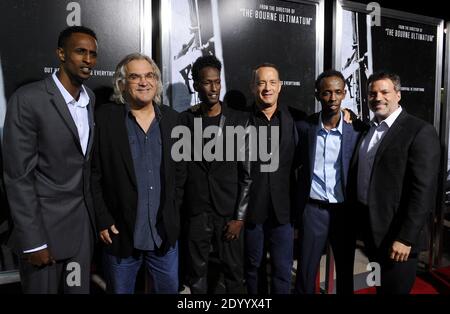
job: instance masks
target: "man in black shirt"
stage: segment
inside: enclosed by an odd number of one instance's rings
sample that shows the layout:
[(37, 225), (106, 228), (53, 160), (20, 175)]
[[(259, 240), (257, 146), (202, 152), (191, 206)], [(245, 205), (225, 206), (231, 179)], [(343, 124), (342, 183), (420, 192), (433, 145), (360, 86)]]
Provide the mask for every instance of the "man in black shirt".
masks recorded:
[[(213, 56), (205, 56), (197, 59), (192, 68), (192, 73), (195, 89), (198, 93), (201, 103), (190, 108), (180, 115), (181, 124), (188, 127), (193, 134), (196, 129), (204, 130), (213, 126), (217, 128), (212, 139), (202, 139), (200, 147), (201, 151), (199, 155), (194, 142), (191, 161), (184, 162), (183, 172), (184, 178), (184, 199), (183, 204), (187, 221), (187, 244), (189, 253), (187, 257), (187, 271), (188, 283), (193, 294), (202, 294), (214, 292), (215, 287), (211, 284), (208, 288), (208, 275), (209, 256), (211, 252), (218, 253), (219, 271), (223, 273), (226, 293), (244, 293), (243, 278), (243, 242), (241, 236), (248, 203), (248, 196), (250, 183), (249, 172), (249, 163), (239, 161), (235, 158), (228, 160), (223, 153), (221, 158), (216, 158), (219, 149), (223, 152), (228, 148), (227, 141), (233, 141), (235, 137), (228, 137), (225, 129), (237, 126), (245, 127), (249, 117), (244, 113), (238, 112), (227, 106), (219, 100), (221, 85), (220, 77), (221, 63)], [(208, 156), (204, 153), (211, 144), (214, 144), (210, 151), (213, 156)]]
[[(245, 228), (245, 273), (248, 292), (254, 294), (264, 292), (258, 289), (258, 273), (264, 254), (264, 243), (268, 243), (271, 265), (271, 294), (290, 294), (291, 271), (293, 260), (293, 227), (291, 221), (290, 191), (291, 187), (292, 164), (294, 156), (296, 133), (292, 116), (287, 106), (278, 103), (278, 97), (281, 90), (281, 83), (277, 67), (272, 64), (266, 63), (258, 66), (253, 72), (252, 89), (255, 99), (251, 123), (258, 128), (260, 145), (262, 139), (266, 141), (267, 152), (262, 144), (258, 148), (258, 161), (252, 163), (251, 171), (252, 177), (252, 184)], [(267, 131), (267, 138), (261, 137), (264, 127)], [(265, 162), (263, 156), (268, 154), (270, 158)], [(272, 165), (264, 169), (268, 164)]]

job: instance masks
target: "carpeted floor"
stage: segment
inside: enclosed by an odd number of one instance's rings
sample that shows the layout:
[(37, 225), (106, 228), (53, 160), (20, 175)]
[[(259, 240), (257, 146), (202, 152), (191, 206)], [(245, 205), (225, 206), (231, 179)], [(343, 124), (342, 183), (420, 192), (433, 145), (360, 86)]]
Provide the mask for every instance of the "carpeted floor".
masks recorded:
[[(410, 294), (450, 294), (450, 266), (448, 267), (442, 268), (434, 271), (430, 273), (425, 273), (417, 276), (412, 290)], [(375, 294), (375, 287), (369, 287), (371, 288), (366, 288), (355, 291), (355, 294)]]

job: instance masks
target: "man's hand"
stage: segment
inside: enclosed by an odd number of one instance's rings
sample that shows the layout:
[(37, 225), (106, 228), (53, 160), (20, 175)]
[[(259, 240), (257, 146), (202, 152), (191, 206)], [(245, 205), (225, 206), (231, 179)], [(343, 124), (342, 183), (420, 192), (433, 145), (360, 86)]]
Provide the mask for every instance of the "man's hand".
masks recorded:
[(109, 233), (109, 229), (115, 234), (119, 234), (119, 232), (116, 228), (115, 225), (113, 225), (108, 229), (105, 229), (100, 232), (100, 239), (106, 244), (112, 244), (112, 240)]
[(230, 220), (224, 228), (224, 236), (225, 240), (230, 241), (239, 239), (239, 235), (242, 227), (243, 227), (244, 223), (242, 220)]
[(27, 253), (24, 254), (23, 257), (26, 261), (34, 266), (39, 267), (43, 267), (48, 265), (52, 265), (56, 262), (50, 253), (50, 252), (48, 248), (46, 248), (35, 252)]
[(391, 259), (396, 261), (397, 262), (406, 262), (408, 259), (411, 250), (411, 246), (408, 246), (398, 241), (394, 241), (391, 248), (390, 253), (390, 257)]
[(343, 108), (345, 109), (342, 109), (343, 114), (344, 114), (343, 118), (346, 123), (350, 123), (350, 124), (354, 121), (358, 119), (358, 117), (354, 112), (347, 108)]

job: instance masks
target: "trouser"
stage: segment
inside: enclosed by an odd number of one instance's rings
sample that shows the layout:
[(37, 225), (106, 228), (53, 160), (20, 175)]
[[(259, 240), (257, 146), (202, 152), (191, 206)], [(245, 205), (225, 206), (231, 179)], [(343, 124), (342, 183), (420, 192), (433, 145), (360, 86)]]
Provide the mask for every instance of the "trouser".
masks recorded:
[(346, 208), (341, 204), (335, 204), (315, 202), (311, 199), (304, 208), (298, 242), (300, 253), (298, 263), (295, 289), (296, 293), (307, 294), (313, 294), (316, 290), (316, 278), (322, 254), (328, 240), (332, 248), (336, 266), (336, 277), (337, 281), (336, 290), (338, 294), (353, 294), (353, 274), (355, 243), (355, 238), (351, 221), (350, 215), (346, 215)]
[(165, 254), (161, 254), (158, 250), (146, 251), (136, 250), (132, 256), (124, 258), (116, 257), (105, 252), (104, 257), (104, 266), (106, 271), (107, 287), (109, 293), (124, 294), (133, 294), (135, 290), (136, 277), (141, 266), (145, 264), (146, 271), (151, 281), (151, 292), (158, 294), (178, 294), (178, 244), (174, 247), (171, 247)]
[[(24, 293), (35, 294), (54, 294), (58, 293), (73, 294), (88, 294), (90, 291), (90, 275), (91, 259), (93, 251), (93, 234), (87, 213), (85, 216), (85, 226), (82, 233), (79, 238), (80, 244), (78, 251), (73, 257), (62, 260), (58, 260), (55, 264), (39, 268), (20, 258), (19, 264), (22, 288)], [(51, 247), (49, 247), (50, 252), (51, 254)]]
[(269, 243), (269, 247), (271, 271), (271, 294), (289, 294), (291, 287), (291, 272), (293, 261), (293, 228), (291, 224), (274, 224), (270, 218), (263, 224), (246, 224), (245, 229), (245, 275), (248, 293), (251, 294), (259, 294), (263, 292), (259, 290), (259, 270), (263, 257), (265, 240)]
[(243, 278), (243, 243), (242, 230), (239, 239), (228, 241), (224, 239), (224, 228), (229, 221), (232, 220), (232, 217), (223, 217), (211, 211), (212, 212), (205, 212), (189, 218), (188, 235), (188, 250), (187, 263), (188, 283), (193, 294), (204, 294), (214, 292), (216, 282), (208, 284), (208, 273), (210, 261), (210, 253), (212, 252), (217, 254), (218, 271), (223, 274), (225, 289), (225, 293), (244, 293)]
[(378, 263), (380, 267), (380, 285), (376, 286), (377, 294), (409, 294), (415, 282), (418, 259), (418, 253), (413, 246), (407, 261), (405, 262), (397, 262), (391, 259), (390, 258), (390, 249), (394, 240), (395, 239), (384, 239), (380, 246), (376, 246), (373, 236), (369, 218), (369, 208), (363, 204), (359, 204), (358, 212), (360, 213), (361, 228), (361, 232), (366, 251), (369, 261)]

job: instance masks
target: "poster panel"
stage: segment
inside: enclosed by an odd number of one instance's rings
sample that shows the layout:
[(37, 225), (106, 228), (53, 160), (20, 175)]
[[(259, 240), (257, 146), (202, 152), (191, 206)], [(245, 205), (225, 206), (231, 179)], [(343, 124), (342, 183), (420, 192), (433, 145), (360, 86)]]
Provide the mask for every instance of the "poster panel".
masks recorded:
[(62, 0), (1, 0), (0, 5), (0, 19), (5, 27), (0, 28), (0, 36), (2, 43), (0, 50), (3, 68), (5, 95), (7, 100), (15, 90), (23, 84), (41, 79), (55, 71), (59, 64), (56, 53), (58, 33), (68, 26), (81, 25), (92, 28), (96, 33), (99, 45), (97, 64), (92, 77), (85, 83), (98, 93), (102, 93), (104, 89), (109, 89), (112, 85), (111, 80), (116, 65), (122, 57), (129, 53), (139, 51), (151, 54), (151, 4), (151, 0), (80, 0), (76, 1)]
[(310, 114), (316, 110), (314, 95), (314, 80), (323, 67), (323, 1), (315, 1), (245, 0), (169, 0), (161, 2), (161, 25), (163, 76), (165, 102), (178, 111), (182, 111), (199, 102), (193, 87), (191, 72), (192, 63), (199, 57), (210, 54), (215, 56), (223, 62), (221, 99), (230, 95), (240, 95), (240, 106), (251, 105), (250, 85), (252, 69), (263, 62), (273, 63), (280, 68), (280, 75), (283, 85), (280, 101)]
[(336, 0), (334, 10), (333, 63), (335, 68), (343, 72), (346, 79), (348, 93), (343, 105), (355, 111), (366, 120), (371, 119), (372, 115), (367, 106), (367, 78), (374, 72), (384, 70), (396, 73), (400, 76), (402, 83), (402, 97), (401, 104), (408, 112), (433, 124), (439, 129), (440, 107), (440, 94), (443, 45), (443, 20), (427, 17), (381, 8), (377, 10), (370, 10), (366, 5), (347, 1)]

